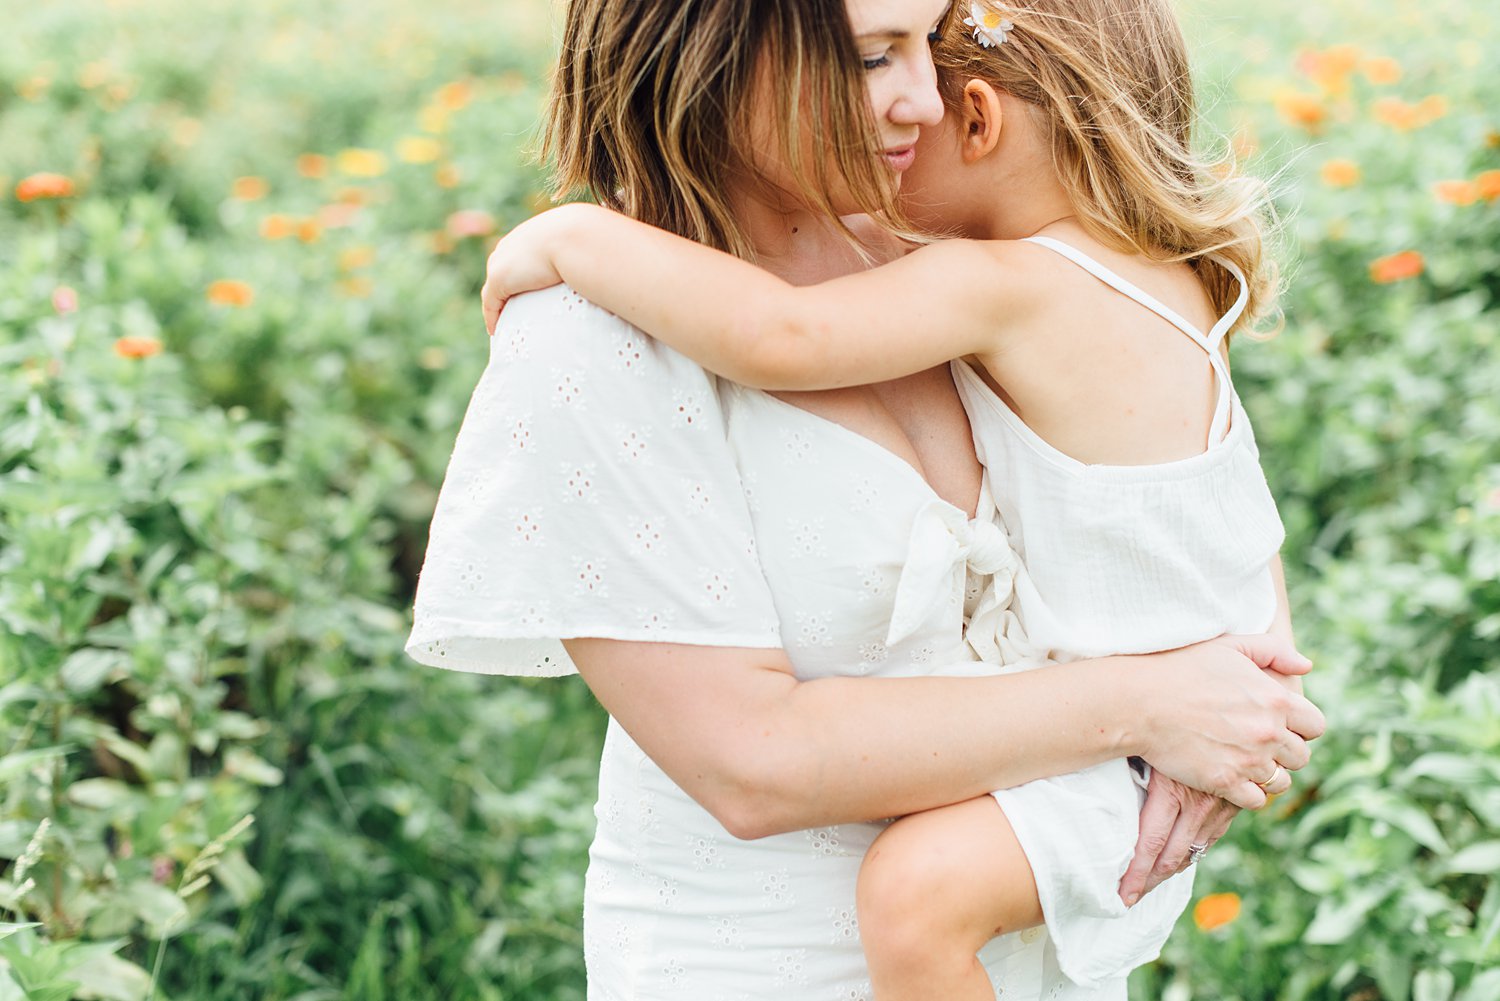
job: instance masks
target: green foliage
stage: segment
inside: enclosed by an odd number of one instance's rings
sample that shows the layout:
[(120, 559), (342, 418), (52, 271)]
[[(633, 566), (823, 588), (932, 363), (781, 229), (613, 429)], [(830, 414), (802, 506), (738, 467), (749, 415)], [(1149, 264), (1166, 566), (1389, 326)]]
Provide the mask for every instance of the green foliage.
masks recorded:
[[(231, 9), (176, 0), (31, 6), (0, 50), (0, 660), (0, 998), (574, 999), (582, 996), (579, 908), (602, 715), (578, 682), (506, 683), (417, 669), (400, 654), (426, 526), (453, 433), (486, 354), (475, 297), (487, 236), (536, 210), (543, 179), (521, 156), (538, 116), (549, 29), (540, 0), (254, 4)], [(1500, 167), (1494, 28), (1478, 5), (1273, 4), (1253, 14), (1200, 3), (1192, 28), (1212, 115), (1277, 183), (1291, 257), (1284, 332), (1236, 347), (1235, 367), (1289, 531), (1287, 559), (1300, 635), (1320, 667), (1308, 684), (1331, 724), (1292, 794), (1237, 825), (1201, 866), (1199, 890), (1239, 895), (1239, 918), (1208, 933), (1185, 921), (1160, 962), (1136, 974), (1136, 996), (1251, 1001), (1494, 1001), (1500, 990), (1500, 416), (1498, 200), (1475, 182)], [(15, 186), (41, 171), (66, 176), (71, 195), (22, 201)], [(1380, 282), (1382, 259), (1404, 251), (1415, 275)]]

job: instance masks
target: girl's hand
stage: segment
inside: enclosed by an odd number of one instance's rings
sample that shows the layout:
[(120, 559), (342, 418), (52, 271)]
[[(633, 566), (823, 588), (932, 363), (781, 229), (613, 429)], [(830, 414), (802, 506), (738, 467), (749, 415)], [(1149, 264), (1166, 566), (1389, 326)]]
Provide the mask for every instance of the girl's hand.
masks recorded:
[(506, 301), (512, 296), (557, 285), (563, 280), (555, 267), (552, 248), (562, 239), (580, 210), (591, 209), (601, 211), (592, 206), (568, 205), (544, 212), (521, 224), (500, 239), (488, 258), (485, 282), (481, 290), (482, 310), (487, 332), (493, 336)]
[(1141, 897), (1172, 876), (1183, 871), (1195, 861), (1190, 855), (1190, 846), (1210, 847), (1221, 838), (1240, 809), (1232, 803), (1184, 785), (1153, 770), (1148, 785), (1147, 796), (1140, 815), (1140, 831), (1135, 854), (1120, 884), (1119, 893), (1126, 906), (1133, 906)]
[(1260, 809), (1269, 794), (1281, 791), (1290, 783), (1286, 772), (1303, 768), (1311, 757), (1307, 742), (1324, 733), (1324, 716), (1309, 700), (1274, 680), (1274, 675), (1304, 675), (1312, 665), (1284, 639), (1271, 635), (1223, 637), (1170, 652), (1142, 657), (1150, 697), (1141, 735), (1142, 757), (1168, 777), (1248, 809)]

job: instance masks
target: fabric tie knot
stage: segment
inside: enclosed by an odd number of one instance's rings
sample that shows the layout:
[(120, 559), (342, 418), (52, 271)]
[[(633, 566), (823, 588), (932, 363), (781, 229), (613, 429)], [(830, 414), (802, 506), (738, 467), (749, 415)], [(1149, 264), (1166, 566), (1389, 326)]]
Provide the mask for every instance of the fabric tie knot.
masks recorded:
[(933, 500), (919, 510), (913, 524), (905, 565), (897, 582), (892, 619), (886, 642), (889, 646), (910, 637), (943, 603), (962, 602), (968, 567), (982, 574), (994, 574), (1015, 569), (1016, 559), (1005, 531), (986, 517), (971, 519), (956, 507), (942, 500)]

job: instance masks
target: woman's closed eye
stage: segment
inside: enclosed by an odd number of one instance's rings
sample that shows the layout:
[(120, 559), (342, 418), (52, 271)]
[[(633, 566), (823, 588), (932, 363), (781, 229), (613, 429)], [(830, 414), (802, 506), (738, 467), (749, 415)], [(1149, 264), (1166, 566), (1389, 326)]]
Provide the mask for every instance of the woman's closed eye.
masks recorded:
[(863, 67), (866, 71), (872, 71), (891, 65), (890, 51), (888, 50), (876, 56), (861, 56)]

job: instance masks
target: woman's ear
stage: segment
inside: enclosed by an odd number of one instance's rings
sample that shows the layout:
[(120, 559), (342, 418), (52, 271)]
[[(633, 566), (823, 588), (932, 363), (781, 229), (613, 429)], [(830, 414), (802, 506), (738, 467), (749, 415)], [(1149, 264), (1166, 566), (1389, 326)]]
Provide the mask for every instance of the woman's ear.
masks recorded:
[(1003, 123), (1002, 106), (996, 89), (988, 82), (976, 78), (968, 81), (964, 88), (961, 108), (962, 156), (965, 164), (973, 164), (991, 153), (998, 144)]

